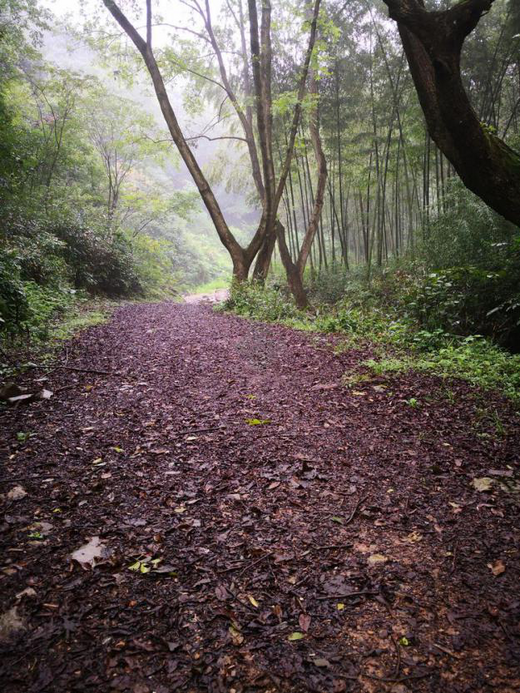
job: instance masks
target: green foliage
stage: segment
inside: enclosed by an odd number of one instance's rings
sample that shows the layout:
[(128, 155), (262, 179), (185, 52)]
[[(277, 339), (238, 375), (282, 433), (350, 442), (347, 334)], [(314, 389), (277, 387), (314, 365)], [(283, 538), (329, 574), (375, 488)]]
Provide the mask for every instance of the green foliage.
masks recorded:
[(34, 282), (30, 281), (24, 283), (24, 289), (28, 307), (26, 319), (22, 325), (23, 328), (27, 330), (34, 336), (41, 339), (46, 337), (50, 320), (64, 314), (73, 305), (75, 297), (75, 291), (67, 288), (57, 288), (39, 285)]
[(499, 343), (512, 344), (513, 339), (520, 336), (519, 324), (520, 318), (520, 262), (512, 260), (506, 263), (506, 268), (499, 271), (491, 271), (474, 267), (457, 267), (430, 273), (422, 279), (404, 299), (410, 311), (431, 334), (449, 331), (454, 334), (464, 335), (478, 333), (494, 338)]
[(459, 378), (485, 390), (498, 390), (515, 401), (520, 402), (520, 355), (512, 355), (481, 337), (468, 337), (461, 342), (449, 344), (435, 351), (428, 353), (412, 353), (404, 354), (400, 357), (384, 358), (366, 361), (365, 365), (376, 375), (393, 374), (410, 370), (427, 371), (444, 378)]
[(224, 305), (224, 309), (230, 310), (245, 317), (252, 317), (262, 321), (271, 322), (291, 320), (302, 320), (303, 314), (287, 298), (281, 291), (273, 288), (265, 288), (254, 282), (233, 283), (230, 296)]
[(420, 250), (422, 267), (400, 298), (410, 313), (429, 331), (440, 329), (460, 335), (481, 334), (490, 337), (498, 343), (514, 348), (520, 344), (520, 232), (459, 184), (454, 184), (446, 200), (446, 209), (431, 222)]
[[(383, 272), (369, 285), (354, 273), (354, 280), (347, 288), (347, 295), (333, 306), (324, 304), (312, 314), (301, 313), (280, 291), (270, 288), (264, 289), (257, 284), (242, 284), (234, 286), (225, 308), (241, 315), (267, 321), (280, 322), (302, 330), (338, 333), (345, 337), (341, 349), (369, 346), (380, 355), (363, 363), (374, 375), (395, 374), (412, 370), (427, 371), (444, 378), (461, 378), (482, 389), (499, 390), (515, 401), (520, 401), (520, 355), (512, 355), (482, 336), (458, 336), (439, 327), (427, 329), (410, 313), (408, 296), (416, 290), (417, 280), (400, 268), (392, 272)], [(350, 374), (345, 382), (349, 386), (358, 384), (368, 377), (361, 372)], [(411, 408), (420, 404), (412, 398), (408, 403)]]
[(346, 271), (343, 265), (337, 264), (332, 264), (329, 268), (323, 269), (320, 273), (310, 277), (308, 292), (309, 298), (313, 303), (320, 304), (334, 304), (343, 298), (352, 279)]
[(230, 278), (221, 277), (213, 280), (193, 287), (192, 290), (194, 294), (209, 293), (215, 291), (219, 289), (228, 289), (230, 284)]
[(10, 331), (17, 325), (22, 325), (28, 316), (28, 303), (24, 285), (21, 279), (20, 264), (19, 260), (14, 253), (0, 252), (0, 328), (3, 332)]
[[(182, 255), (172, 238), (178, 229), (177, 220), (188, 220), (194, 206), (192, 193), (164, 187), (162, 165), (170, 148), (154, 141), (162, 138), (152, 117), (131, 101), (111, 95), (96, 78), (69, 71), (43, 61), (36, 48), (44, 16), (35, 0), (0, 0), (0, 338), (4, 340), (22, 336), (43, 340), (57, 315), (69, 315), (75, 301), (85, 293), (113, 298), (172, 294), (178, 284), (177, 257)], [(176, 163), (171, 154), (169, 164)]]

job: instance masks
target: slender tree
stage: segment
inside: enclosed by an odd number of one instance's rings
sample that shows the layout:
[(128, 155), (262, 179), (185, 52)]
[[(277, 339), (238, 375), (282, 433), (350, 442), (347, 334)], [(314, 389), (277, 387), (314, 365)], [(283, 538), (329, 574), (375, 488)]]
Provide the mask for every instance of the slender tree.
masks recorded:
[(252, 240), (246, 248), (242, 248), (232, 233), (210, 185), (198, 163), (180, 127), (165, 86), (164, 79), (156, 59), (152, 44), (152, 0), (146, 0), (146, 37), (145, 39), (113, 0), (103, 0), (104, 5), (132, 41), (141, 55), (150, 75), (164, 118), (174, 142), (196, 185), (221, 241), (231, 256), (234, 276), (239, 282), (247, 278), (250, 267), (265, 239), (275, 235), (276, 215), (284, 188), (300, 117), (305, 85), (316, 36), (316, 29), (320, 0), (314, 0), (309, 40), (298, 91), (298, 101), (294, 110), (292, 129), (284, 165), (276, 189), (270, 162), (272, 158), (272, 101), (270, 97), (271, 83), (271, 50), (270, 23), (271, 7), (268, 0), (263, 0), (261, 42), (259, 40), (256, 2), (249, 1), (249, 15), (251, 30), (251, 48), (253, 68), (255, 97), (257, 105), (257, 124), (263, 168), (263, 182), (259, 178), (256, 148), (250, 122), (242, 110), (228, 80), (226, 85), (226, 73), (221, 52), (212, 27), (210, 10), (208, 1), (203, 7), (197, 2), (191, 3), (203, 18), (208, 37), (217, 57), (221, 76), (245, 132), (252, 163), (253, 177), (258, 188), (263, 194), (263, 211), (261, 220)]

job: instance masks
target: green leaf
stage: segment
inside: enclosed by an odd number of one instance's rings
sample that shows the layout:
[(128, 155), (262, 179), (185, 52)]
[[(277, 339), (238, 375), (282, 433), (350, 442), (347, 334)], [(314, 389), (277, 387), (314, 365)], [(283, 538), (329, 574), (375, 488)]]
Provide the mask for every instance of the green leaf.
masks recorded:
[(288, 640), (291, 641), (298, 641), (303, 639), (306, 637), (304, 633), (296, 631), (294, 632), (293, 632), (288, 636)]
[(341, 524), (345, 523), (344, 522), (343, 518), (342, 518), (338, 516), (332, 516), (331, 519), (334, 522)]
[(141, 567), (141, 563), (140, 561), (136, 561), (135, 563), (128, 567), (128, 569), (134, 571), (139, 572)]
[(245, 423), (251, 426), (265, 425), (271, 423), (271, 421), (267, 419), (263, 420), (255, 418), (250, 418), (252, 419), (247, 419), (246, 418)]
[(34, 532), (29, 533), (28, 537), (32, 539), (43, 539), (43, 535), (38, 531), (34, 531)]

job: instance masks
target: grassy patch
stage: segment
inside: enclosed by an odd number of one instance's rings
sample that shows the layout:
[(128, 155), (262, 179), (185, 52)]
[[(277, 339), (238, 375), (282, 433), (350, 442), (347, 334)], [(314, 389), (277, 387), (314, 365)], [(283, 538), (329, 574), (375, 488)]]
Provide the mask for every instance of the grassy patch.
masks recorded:
[(118, 304), (111, 302), (104, 302), (102, 305), (94, 303), (76, 307), (51, 329), (51, 341), (62, 341), (70, 339), (77, 333), (86, 328), (102, 324), (107, 322), (112, 312)]
[(24, 363), (31, 361), (37, 361), (41, 363), (47, 363), (51, 361), (62, 346), (64, 341), (69, 340), (76, 334), (84, 329), (107, 322), (114, 309), (120, 304), (114, 301), (104, 300), (87, 300), (83, 298), (78, 298), (60, 305), (59, 309), (45, 313), (45, 319), (36, 323), (35, 329), (27, 329), (13, 337), (12, 335), (1, 343), (0, 377), (10, 377), (16, 373), (24, 370)]
[(376, 375), (413, 371), (427, 371), (446, 379), (459, 378), (485, 390), (497, 390), (520, 404), (520, 356), (509, 354), (482, 337), (475, 336), (466, 338), (457, 343), (449, 343), (435, 350), (426, 352), (411, 349), (399, 356), (389, 356), (363, 362)]
[(217, 290), (222, 289), (229, 289), (230, 285), (230, 278), (218, 278), (208, 282), (192, 287), (188, 289), (188, 292), (193, 294), (210, 293)]
[(332, 306), (325, 305), (316, 307), (313, 314), (299, 311), (282, 291), (250, 284), (234, 287), (229, 300), (224, 304), (223, 309), (248, 318), (283, 324), (294, 329), (340, 334), (343, 338), (338, 350), (368, 346), (376, 353), (376, 358), (360, 363), (360, 374), (347, 374), (345, 383), (352, 386), (364, 380), (363, 372), (367, 369), (375, 376), (413, 371), (426, 371), (445, 379), (459, 378), (485, 390), (497, 390), (520, 404), (520, 355), (513, 355), (481, 336), (462, 337), (445, 332), (439, 328), (427, 330), (416, 321), (388, 306), (382, 308), (372, 304), (356, 305), (354, 301), (347, 303), (345, 299)]

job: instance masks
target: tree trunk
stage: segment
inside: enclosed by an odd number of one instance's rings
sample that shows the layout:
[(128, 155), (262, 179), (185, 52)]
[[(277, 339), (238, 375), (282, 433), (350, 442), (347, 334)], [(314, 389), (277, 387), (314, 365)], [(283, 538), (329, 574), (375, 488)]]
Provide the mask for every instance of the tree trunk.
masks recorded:
[(253, 280), (262, 284), (264, 284), (268, 274), (276, 241), (276, 225), (281, 222), (276, 221), (272, 230), (267, 231), (264, 240), (257, 257), (253, 274)]
[(277, 237), (280, 256), (285, 269), (289, 288), (294, 298), (297, 307), (302, 310), (306, 309), (309, 305), (308, 298), (303, 285), (302, 277), (298, 268), (292, 259), (285, 240), (285, 228), (279, 221), (277, 224)]

